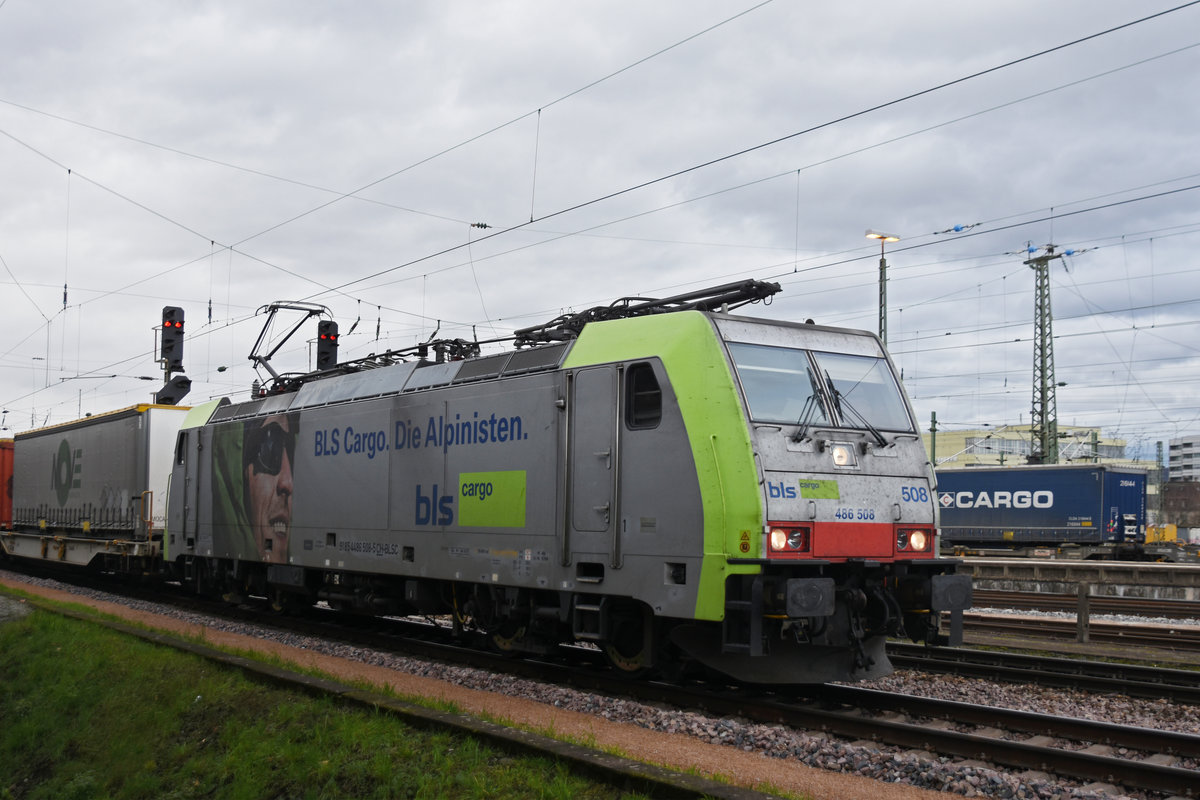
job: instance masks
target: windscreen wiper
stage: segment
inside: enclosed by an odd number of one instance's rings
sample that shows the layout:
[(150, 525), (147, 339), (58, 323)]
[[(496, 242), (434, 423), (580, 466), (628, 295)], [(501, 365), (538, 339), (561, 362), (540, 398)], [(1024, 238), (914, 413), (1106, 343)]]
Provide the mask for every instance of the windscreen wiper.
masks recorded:
[(811, 394), (806, 400), (798, 423), (799, 427), (792, 438), (792, 442), (799, 442), (806, 438), (807, 431), (818, 406), (828, 420), (829, 415), (816, 377), (809, 368), (807, 372), (810, 380)]
[(838, 410), (839, 415), (846, 421), (847, 417), (843, 409), (848, 411), (869, 431), (881, 447), (885, 447), (889, 444), (886, 439), (869, 421), (866, 417), (853, 406), (850, 402), (835, 386), (827, 371), (825, 371), (825, 378)]
[(797, 423), (799, 427), (792, 437), (792, 442), (800, 442), (804, 440), (813, 415), (817, 407), (816, 395), (810, 395), (805, 402), (801, 415)]

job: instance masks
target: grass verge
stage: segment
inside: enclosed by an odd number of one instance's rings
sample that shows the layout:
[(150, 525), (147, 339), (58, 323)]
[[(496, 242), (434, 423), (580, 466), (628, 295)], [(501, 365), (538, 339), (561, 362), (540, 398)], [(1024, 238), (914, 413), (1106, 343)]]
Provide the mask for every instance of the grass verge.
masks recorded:
[(35, 612), (24, 619), (0, 625), (0, 779), (0, 800), (55, 798), (468, 798), (599, 798), (636, 797), (572, 774), (566, 766), (549, 759), (517, 757), (462, 736), (418, 730), (388, 715), (351, 708), (330, 699), (308, 697), (250, 681), (236, 671), (217, 667), (204, 660), (47, 612)]

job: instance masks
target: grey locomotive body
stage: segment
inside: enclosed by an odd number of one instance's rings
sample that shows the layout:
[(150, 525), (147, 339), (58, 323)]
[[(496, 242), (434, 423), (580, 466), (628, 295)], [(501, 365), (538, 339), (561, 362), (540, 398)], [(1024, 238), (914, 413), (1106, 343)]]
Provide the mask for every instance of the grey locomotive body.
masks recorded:
[(932, 476), (909, 408), (877, 339), (869, 334), (691, 311), (590, 322), (563, 341), (481, 358), (346, 366), (304, 379), (297, 389), (201, 410), (180, 435), (172, 484), (168, 560), (178, 574), (227, 597), (265, 593), (279, 606), (316, 602), (380, 613), (441, 614), (500, 648), (541, 652), (565, 641), (593, 641), (622, 669), (660, 668), (689, 658), (746, 680), (808, 682), (883, 674), (890, 668), (882, 647), (887, 634), (936, 641), (939, 612), (969, 607), (970, 582), (935, 555)]

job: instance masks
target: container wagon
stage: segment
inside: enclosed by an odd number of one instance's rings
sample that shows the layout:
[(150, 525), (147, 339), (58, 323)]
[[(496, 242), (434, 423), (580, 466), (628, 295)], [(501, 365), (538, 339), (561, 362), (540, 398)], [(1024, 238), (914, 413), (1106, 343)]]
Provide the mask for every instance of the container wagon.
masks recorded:
[(15, 435), (13, 462), (13, 529), (0, 535), (0, 541), (9, 555), (53, 560), (80, 566), (107, 566), (132, 571), (158, 571), (166, 512), (166, 496), (174, 441), (188, 409), (145, 404)]
[(937, 469), (942, 547), (963, 554), (1093, 558), (1141, 558), (1145, 550), (1147, 471), (1119, 466), (1088, 464), (952, 469)]

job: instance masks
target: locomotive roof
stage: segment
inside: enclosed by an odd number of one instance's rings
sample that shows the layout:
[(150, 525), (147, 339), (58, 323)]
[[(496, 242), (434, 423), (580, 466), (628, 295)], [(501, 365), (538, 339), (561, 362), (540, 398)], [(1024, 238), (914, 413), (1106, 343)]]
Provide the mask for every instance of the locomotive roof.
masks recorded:
[[(357, 362), (353, 368), (305, 377), (298, 388), (218, 408), (211, 418), (212, 422), (274, 414), (353, 401), (559, 369), (563, 367), (625, 359), (632, 352), (640, 352), (644, 358), (662, 354), (671, 339), (694, 342), (694, 320), (701, 316), (709, 319), (714, 338), (739, 340), (751, 330), (756, 331), (755, 340), (770, 341), (770, 329), (805, 329), (811, 347), (878, 356), (884, 352), (878, 339), (870, 332), (734, 315), (703, 309), (692, 309), (647, 316), (587, 322), (579, 337), (563, 342), (541, 344), (502, 353), (436, 362), (418, 360), (396, 363)], [(663, 335), (666, 329), (674, 329), (679, 336)]]
[(572, 342), (567, 342), (454, 361), (438, 362), (414, 361), (361, 369), (351, 373), (330, 375), (303, 383), (298, 390), (219, 408), (212, 417), (213, 421), (272, 414), (348, 401), (365, 399), (555, 369), (559, 367)]

